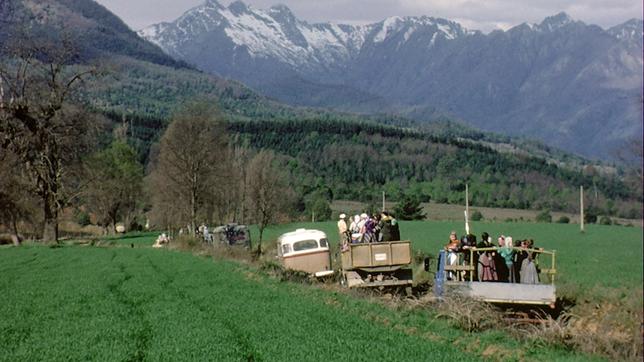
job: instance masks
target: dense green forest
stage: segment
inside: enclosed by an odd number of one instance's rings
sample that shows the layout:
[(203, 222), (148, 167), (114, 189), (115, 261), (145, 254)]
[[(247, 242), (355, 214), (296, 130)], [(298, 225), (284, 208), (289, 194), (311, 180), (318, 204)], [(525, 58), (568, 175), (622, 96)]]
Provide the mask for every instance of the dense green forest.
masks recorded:
[[(627, 187), (618, 176), (587, 175), (578, 170), (561, 167), (540, 157), (502, 153), (482, 144), (443, 132), (437, 134), (364, 120), (335, 118), (331, 117), (299, 120), (291, 114), (284, 121), (275, 116), (272, 121), (252, 120), (230, 117), (228, 127), (234, 144), (255, 149), (271, 149), (281, 156), (283, 167), (288, 171), (302, 195), (321, 194), (330, 199), (343, 199), (376, 202), (384, 190), (392, 201), (411, 195), (423, 201), (432, 200), (443, 203), (464, 203), (464, 191), (466, 182), (470, 187), (471, 203), (478, 206), (501, 207), (576, 212), (578, 208), (578, 187), (582, 185), (598, 193), (589, 201), (597, 213), (626, 217), (639, 217), (640, 213), (636, 194)], [(148, 151), (166, 124), (165, 118), (131, 115), (127, 116), (111, 110), (105, 114), (116, 124), (128, 121), (132, 142), (139, 152), (142, 162), (147, 162)]]

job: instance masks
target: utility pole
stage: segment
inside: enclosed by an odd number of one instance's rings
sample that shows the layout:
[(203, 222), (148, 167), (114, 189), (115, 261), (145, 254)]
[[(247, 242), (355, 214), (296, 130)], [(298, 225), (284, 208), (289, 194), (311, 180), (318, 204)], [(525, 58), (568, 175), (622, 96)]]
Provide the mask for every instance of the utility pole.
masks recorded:
[(583, 191), (584, 191), (583, 186), (580, 186), (580, 230), (583, 234), (584, 232), (584, 202)]
[(466, 201), (465, 218), (465, 226), (466, 234), (468, 235), (470, 234), (469, 221), (469, 188), (467, 182), (466, 184), (466, 193), (465, 197)]
[(469, 216), (469, 188), (467, 182), (466, 184), (466, 193), (465, 197), (466, 205), (466, 212)]
[(384, 212), (386, 210), (385, 205), (385, 191), (383, 191), (382, 194), (382, 211)]

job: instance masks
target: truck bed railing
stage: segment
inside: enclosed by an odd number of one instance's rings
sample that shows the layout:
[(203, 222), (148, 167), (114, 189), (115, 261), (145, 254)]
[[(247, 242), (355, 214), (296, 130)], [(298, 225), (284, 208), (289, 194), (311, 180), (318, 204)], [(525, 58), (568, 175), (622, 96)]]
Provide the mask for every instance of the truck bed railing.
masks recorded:
[[(456, 253), (459, 257), (458, 264), (449, 265), (445, 259), (444, 271), (448, 272), (449, 271), (456, 272), (457, 275), (463, 272), (469, 272), (469, 281), (474, 281), (474, 276), (477, 270), (477, 265), (475, 265), (475, 253), (490, 252), (488, 251), (497, 252), (501, 248), (495, 247), (478, 248), (474, 247), (463, 252), (470, 254), (469, 262), (466, 264), (463, 263), (464, 259), (464, 253), (462, 252)], [(530, 249), (515, 247), (511, 248), (516, 252), (521, 252), (525, 251), (537, 256), (541, 254), (549, 256), (549, 258), (543, 258), (539, 259), (539, 263), (544, 263), (538, 266), (539, 275), (544, 275), (548, 277), (548, 282), (553, 285), (555, 284), (555, 277), (557, 272), (556, 265), (556, 250)]]

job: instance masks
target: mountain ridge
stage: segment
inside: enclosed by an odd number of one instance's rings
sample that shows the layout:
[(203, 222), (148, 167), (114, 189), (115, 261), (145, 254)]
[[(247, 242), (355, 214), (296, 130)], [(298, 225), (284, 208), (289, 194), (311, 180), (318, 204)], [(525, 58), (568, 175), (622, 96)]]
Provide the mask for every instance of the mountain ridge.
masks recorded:
[[(379, 22), (365, 25), (322, 23), (312, 24), (298, 20), (285, 5), (258, 10), (239, 1), (226, 7), (212, 0), (186, 12), (175, 22), (152, 26), (138, 33), (158, 45), (173, 57), (187, 61), (203, 71), (238, 80), (277, 100), (296, 105), (334, 108), (345, 111), (398, 113), (428, 122), (429, 113), (417, 112), (423, 108), (432, 109), (484, 130), (537, 138), (551, 145), (592, 158), (611, 159), (610, 154), (625, 139), (641, 133), (641, 112), (637, 101), (642, 81), (641, 20), (632, 20), (607, 30), (575, 20), (563, 12), (546, 18), (539, 24), (520, 24), (506, 31), (495, 31), (488, 34), (469, 30), (450, 20), (428, 17), (390, 17)], [(337, 88), (343, 88), (343, 97), (333, 97)]]

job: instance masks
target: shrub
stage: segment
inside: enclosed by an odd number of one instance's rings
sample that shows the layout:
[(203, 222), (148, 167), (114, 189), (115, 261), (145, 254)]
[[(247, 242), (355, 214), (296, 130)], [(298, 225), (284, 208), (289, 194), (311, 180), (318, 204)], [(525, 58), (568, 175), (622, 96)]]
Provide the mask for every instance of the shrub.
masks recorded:
[(549, 211), (547, 210), (545, 210), (541, 212), (536, 216), (536, 221), (542, 223), (551, 223), (552, 221), (552, 217)]
[(587, 211), (589, 212), (584, 213), (584, 222), (589, 224), (598, 222), (597, 221), (597, 215), (591, 212), (591, 211)]
[(451, 323), (458, 328), (468, 332), (478, 332), (497, 327), (501, 324), (501, 316), (497, 310), (489, 304), (485, 303), (459, 295), (454, 295), (453, 297), (445, 298), (438, 306), (437, 318), (444, 318), (450, 320)]
[(310, 209), (311, 212), (315, 213), (315, 221), (326, 221), (331, 219), (332, 211), (329, 203), (326, 199), (322, 198), (318, 198), (312, 202)]
[(610, 217), (606, 216), (602, 216), (600, 219), (599, 223), (602, 225), (612, 225), (613, 223)]
[(475, 210), (472, 212), (471, 219), (473, 221), (480, 221), (484, 218), (481, 212), (477, 210)]
[(76, 222), (77, 223), (81, 226), (86, 226), (91, 224), (90, 215), (86, 212), (81, 210), (77, 210), (74, 214), (74, 218)]
[(567, 224), (570, 223), (570, 219), (569, 217), (564, 215), (565, 216), (561, 216), (557, 221), (557, 223)]

